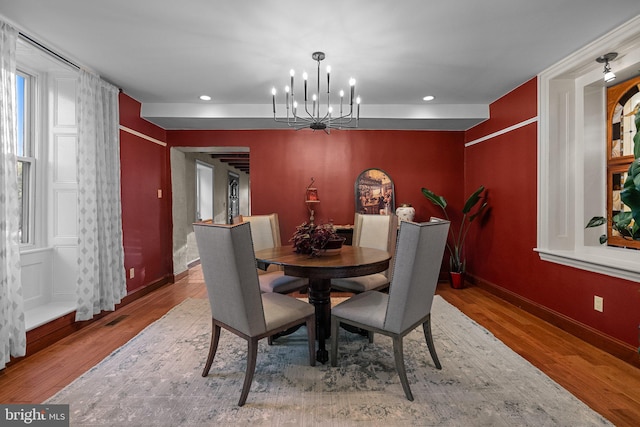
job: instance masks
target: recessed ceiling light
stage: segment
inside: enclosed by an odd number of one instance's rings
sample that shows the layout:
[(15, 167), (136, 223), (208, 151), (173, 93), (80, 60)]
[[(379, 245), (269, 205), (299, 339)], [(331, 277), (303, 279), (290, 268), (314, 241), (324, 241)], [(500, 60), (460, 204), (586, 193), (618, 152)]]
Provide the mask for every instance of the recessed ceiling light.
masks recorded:
[(210, 101), (211, 99), (211, 97), (207, 95), (202, 95), (198, 98), (201, 100), (206, 101)]
[(431, 95), (430, 95), (423, 97), (423, 100), (426, 101), (430, 101), (435, 99), (435, 97)]

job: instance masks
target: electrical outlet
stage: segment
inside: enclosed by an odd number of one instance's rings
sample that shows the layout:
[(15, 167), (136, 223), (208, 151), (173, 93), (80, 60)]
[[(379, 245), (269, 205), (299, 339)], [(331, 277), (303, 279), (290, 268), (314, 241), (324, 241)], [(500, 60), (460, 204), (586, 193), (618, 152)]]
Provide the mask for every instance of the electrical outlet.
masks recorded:
[(595, 310), (599, 312), (603, 312), (603, 298), (599, 296), (594, 296), (594, 310)]
[(157, 196), (160, 200), (162, 197), (162, 189), (158, 189), (157, 192)]
[(129, 278), (132, 279), (135, 277), (135, 270), (134, 268), (130, 268), (129, 271)]

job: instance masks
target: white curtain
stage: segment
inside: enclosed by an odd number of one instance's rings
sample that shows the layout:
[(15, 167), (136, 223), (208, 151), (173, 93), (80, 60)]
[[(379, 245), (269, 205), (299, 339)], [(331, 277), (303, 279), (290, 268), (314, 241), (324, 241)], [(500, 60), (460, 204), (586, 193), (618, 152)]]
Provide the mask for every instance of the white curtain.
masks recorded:
[(88, 320), (103, 310), (113, 310), (126, 294), (126, 282), (122, 236), (122, 224), (121, 209), (118, 89), (89, 72), (80, 70), (77, 101), (78, 115), (78, 154), (77, 159), (78, 181), (78, 275), (77, 287), (78, 303), (76, 314), (76, 321)]
[(11, 357), (24, 356), (26, 349), (26, 337), (21, 277), (21, 270), (19, 246), (19, 211), (17, 166), (16, 79), (16, 62), (15, 58), (17, 31), (0, 20), (0, 369), (4, 368)]

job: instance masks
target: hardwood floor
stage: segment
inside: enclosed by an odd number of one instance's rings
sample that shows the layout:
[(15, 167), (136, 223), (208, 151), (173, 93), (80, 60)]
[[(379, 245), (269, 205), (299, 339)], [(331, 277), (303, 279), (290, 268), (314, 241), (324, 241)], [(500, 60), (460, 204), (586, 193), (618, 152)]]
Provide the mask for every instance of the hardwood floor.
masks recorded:
[[(622, 361), (537, 318), (477, 287), (454, 290), (445, 282), (438, 285), (438, 294), (491, 332), (498, 338), (588, 405), (618, 426), (635, 426), (640, 424), (640, 369)], [(174, 284), (167, 285), (137, 300), (29, 357), (14, 363), (0, 373), (0, 403), (40, 403), (60, 390), (186, 298), (207, 298), (200, 267), (194, 267), (188, 276)]]

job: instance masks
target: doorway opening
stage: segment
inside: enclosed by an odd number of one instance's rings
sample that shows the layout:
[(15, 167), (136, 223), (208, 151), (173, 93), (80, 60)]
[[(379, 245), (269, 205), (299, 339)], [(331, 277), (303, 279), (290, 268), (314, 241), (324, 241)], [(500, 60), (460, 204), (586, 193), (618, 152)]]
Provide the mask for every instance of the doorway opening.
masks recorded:
[[(174, 276), (183, 273), (200, 259), (193, 230), (193, 221), (211, 220), (215, 223), (230, 223), (233, 216), (250, 215), (249, 147), (171, 147), (170, 152), (172, 203), (173, 269)], [(234, 177), (232, 189), (230, 176)]]
[(232, 224), (234, 218), (240, 215), (240, 199), (239, 192), (240, 186), (239, 175), (232, 172), (228, 172), (228, 209), (229, 213), (227, 219), (227, 224)]
[(214, 168), (210, 165), (198, 160), (196, 162), (196, 216), (195, 220), (199, 222), (209, 220), (213, 220), (214, 202)]

